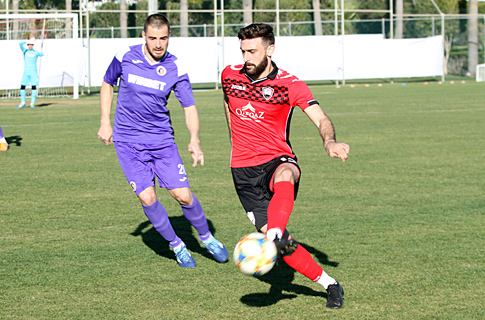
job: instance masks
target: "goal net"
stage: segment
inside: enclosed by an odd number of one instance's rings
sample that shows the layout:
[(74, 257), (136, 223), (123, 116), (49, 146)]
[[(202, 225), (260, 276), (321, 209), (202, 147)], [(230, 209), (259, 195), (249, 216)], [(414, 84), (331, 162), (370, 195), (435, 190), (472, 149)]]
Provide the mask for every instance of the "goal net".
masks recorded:
[[(21, 81), (24, 69), (24, 58), (19, 44), (35, 37), (34, 50), (44, 53), (44, 56), (40, 56), (37, 60), (37, 65), (39, 78), (38, 97), (57, 97), (66, 96), (77, 99), (79, 95), (80, 71), (82, 70), (81, 57), (82, 46), (78, 34), (78, 14), (0, 14), (0, 44), (2, 48), (0, 52), (0, 98), (19, 98)], [(26, 95), (30, 96), (31, 88), (29, 85), (26, 89)]]
[(476, 70), (476, 81), (479, 82), (485, 82), (485, 64), (479, 64), (481, 65), (477, 65)]

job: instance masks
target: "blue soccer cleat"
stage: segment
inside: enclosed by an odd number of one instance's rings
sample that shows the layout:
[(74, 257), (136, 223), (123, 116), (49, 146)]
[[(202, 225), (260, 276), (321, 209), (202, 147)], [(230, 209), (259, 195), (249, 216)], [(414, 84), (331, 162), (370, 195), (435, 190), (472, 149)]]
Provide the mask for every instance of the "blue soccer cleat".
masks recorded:
[(222, 263), (228, 261), (228, 254), (227, 250), (224, 245), (217, 240), (212, 236), (207, 240), (202, 242), (203, 244), (207, 249), (209, 253), (213, 256), (215, 260)]
[(175, 255), (176, 255), (176, 259), (179, 265), (180, 266), (186, 268), (195, 268), (196, 266), (196, 262), (188, 251), (184, 243), (179, 247), (174, 249)]
[(18, 109), (22, 109), (21, 108), (26, 106), (26, 104), (25, 103), (21, 104), (23, 103), (19, 104), (16, 108)]
[(32, 104), (30, 107), (32, 108), (30, 109), (35, 109), (35, 105)]

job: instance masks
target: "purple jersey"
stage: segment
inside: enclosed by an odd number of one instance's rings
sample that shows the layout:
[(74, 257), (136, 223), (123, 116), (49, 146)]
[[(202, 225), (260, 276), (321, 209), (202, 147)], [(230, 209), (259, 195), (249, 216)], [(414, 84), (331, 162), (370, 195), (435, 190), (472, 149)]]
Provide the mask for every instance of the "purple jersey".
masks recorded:
[(166, 105), (172, 89), (183, 108), (195, 105), (191, 85), (187, 73), (181, 70), (177, 57), (167, 52), (161, 61), (153, 62), (144, 55), (144, 44), (129, 47), (117, 53), (107, 70), (103, 80), (107, 83), (116, 86), (119, 78), (119, 88), (113, 132), (113, 141), (163, 145), (173, 142), (173, 130), (170, 118), (170, 112)]

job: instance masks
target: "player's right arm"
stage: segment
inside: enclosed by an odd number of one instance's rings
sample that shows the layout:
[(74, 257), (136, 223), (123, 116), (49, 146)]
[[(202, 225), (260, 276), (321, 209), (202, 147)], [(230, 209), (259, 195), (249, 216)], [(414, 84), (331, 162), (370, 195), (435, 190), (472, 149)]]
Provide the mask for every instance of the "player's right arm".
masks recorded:
[(231, 124), (229, 106), (229, 100), (226, 94), (224, 92), (224, 107), (226, 118), (229, 133), (229, 137), (232, 144), (232, 139)]
[(113, 99), (114, 95), (114, 91), (113, 86), (116, 85), (119, 78), (122, 72), (122, 68), (121, 63), (123, 56), (129, 49), (129, 48), (122, 51), (119, 51), (113, 59), (106, 72), (101, 87), (100, 95), (101, 115), (100, 128), (98, 132), (98, 138), (102, 141), (107, 145), (111, 144), (113, 141), (112, 135), (113, 131), (110, 121), (110, 117)]
[(101, 115), (100, 128), (98, 132), (98, 138), (107, 145), (112, 144), (112, 135), (113, 131), (110, 120), (111, 109), (113, 100), (114, 92), (113, 85), (106, 83), (104, 80), (101, 87), (100, 95)]
[(25, 47), (26, 41), (23, 41), (19, 43), (20, 48), (23, 53), (28, 49), (26, 48)]

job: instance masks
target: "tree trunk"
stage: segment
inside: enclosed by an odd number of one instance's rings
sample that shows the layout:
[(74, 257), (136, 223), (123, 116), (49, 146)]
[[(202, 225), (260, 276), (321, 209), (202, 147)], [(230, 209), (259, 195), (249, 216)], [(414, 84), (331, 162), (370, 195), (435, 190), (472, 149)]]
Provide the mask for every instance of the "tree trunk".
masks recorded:
[(449, 60), (452, 44), (453, 38), (453, 34), (451, 34), (447, 36), (445, 34), (444, 40), (445, 54), (444, 58), (443, 71), (445, 76), (448, 75), (448, 66)]
[(245, 26), (249, 25), (253, 23), (252, 6), (252, 0), (243, 0), (243, 23)]
[(128, 38), (127, 29), (127, 14), (126, 9), (127, 11), (127, 5), (126, 0), (120, 0), (120, 26), (121, 38)]
[(314, 34), (317, 35), (321, 35), (323, 34), (322, 29), (321, 17), (320, 8), (320, 0), (312, 0), (313, 11), (314, 25)]
[[(13, 23), (12, 30), (12, 34), (11, 32), (12, 37), (10, 39), (16, 40), (18, 39), (19, 29), (18, 21), (16, 19)], [(19, 0), (13, 0), (12, 4), (12, 8), (13, 14), (18, 14), (19, 4)], [(7, 35), (7, 39), (9, 39), (8, 36)], [(10, 0), (6, 0), (8, 1)]]
[(469, 8), (468, 13), (471, 15), (468, 20), (468, 72), (470, 76), (475, 77), (476, 70), (476, 66), (478, 65), (478, 8), (478, 0), (469, 0)]
[(188, 0), (180, 0), (180, 28), (181, 26), (180, 33), (181, 31), (180, 36), (183, 37), (188, 37)]
[(394, 38), (397, 39), (402, 39), (403, 37), (403, 12), (404, 14), (403, 5), (403, 0), (396, 0), (395, 7), (396, 22)]
[[(69, 19), (67, 19), (65, 27), (65, 37), (69, 39), (70, 38), (72, 37), (71, 31), (72, 27), (71, 20)], [(66, 9), (66, 13), (72, 13), (72, 0), (65, 0)]]

